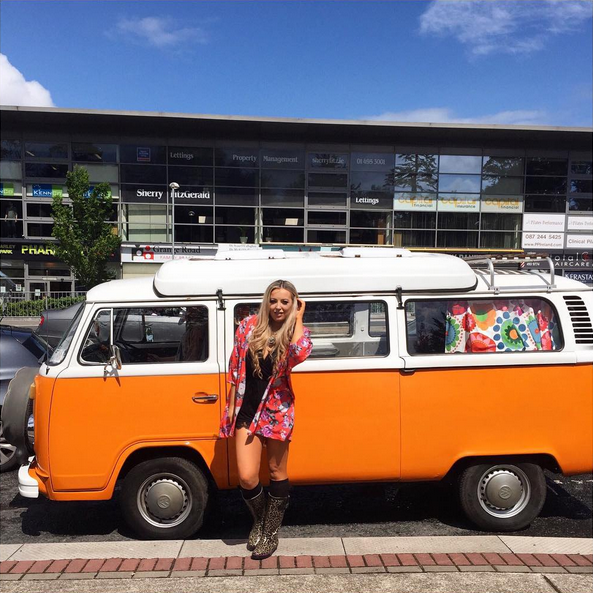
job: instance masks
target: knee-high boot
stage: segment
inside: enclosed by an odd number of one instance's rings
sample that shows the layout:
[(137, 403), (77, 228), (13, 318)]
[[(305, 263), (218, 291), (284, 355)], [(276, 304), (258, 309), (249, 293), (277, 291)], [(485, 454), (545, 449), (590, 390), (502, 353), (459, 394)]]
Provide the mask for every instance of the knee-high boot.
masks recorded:
[(253, 551), (261, 538), (265, 518), (266, 508), (266, 496), (265, 492), (262, 488), (259, 494), (250, 499), (243, 498), (253, 517), (253, 525), (248, 538), (247, 547), (248, 551)]
[(275, 497), (268, 494), (265, 519), (263, 527), (262, 536), (255, 548), (252, 555), (252, 559), (263, 559), (272, 555), (276, 550), (278, 546), (278, 531), (282, 523), (285, 512), (288, 506), (289, 500), (288, 496), (280, 498)]

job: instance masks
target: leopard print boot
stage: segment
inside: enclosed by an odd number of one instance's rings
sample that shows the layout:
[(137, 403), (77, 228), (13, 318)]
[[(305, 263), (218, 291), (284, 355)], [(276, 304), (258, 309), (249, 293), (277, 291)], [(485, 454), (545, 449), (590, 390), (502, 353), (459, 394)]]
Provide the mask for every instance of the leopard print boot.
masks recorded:
[(254, 522), (248, 538), (247, 546), (247, 550), (253, 551), (261, 538), (264, 523), (266, 508), (266, 496), (263, 487), (259, 494), (253, 498), (244, 500), (252, 515)]
[(263, 559), (272, 555), (276, 550), (278, 546), (278, 531), (282, 523), (283, 518), (289, 502), (289, 497), (276, 498), (268, 494), (266, 513), (263, 529), (262, 536), (255, 548), (252, 555), (252, 559)]

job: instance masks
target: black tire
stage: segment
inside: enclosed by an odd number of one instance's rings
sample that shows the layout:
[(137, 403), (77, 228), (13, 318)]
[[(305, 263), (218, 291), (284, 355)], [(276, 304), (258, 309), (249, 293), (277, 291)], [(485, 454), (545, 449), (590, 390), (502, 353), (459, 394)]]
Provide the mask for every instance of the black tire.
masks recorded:
[(208, 498), (208, 483), (202, 472), (193, 462), (177, 457), (162, 457), (141, 462), (129, 471), (124, 481), (120, 497), (120, 503), (124, 519), (133, 531), (142, 539), (185, 539), (197, 532), (202, 525)]
[(473, 465), (465, 470), (459, 478), (459, 493), (461, 506), (468, 519), (483, 530), (497, 532), (517, 531), (526, 527), (538, 516), (544, 504), (546, 496), (546, 486), (544, 473), (540, 466), (532, 463), (494, 462)]
[(16, 448), (7, 441), (5, 437), (1, 419), (0, 422), (0, 473), (11, 471), (19, 465), (16, 454)]

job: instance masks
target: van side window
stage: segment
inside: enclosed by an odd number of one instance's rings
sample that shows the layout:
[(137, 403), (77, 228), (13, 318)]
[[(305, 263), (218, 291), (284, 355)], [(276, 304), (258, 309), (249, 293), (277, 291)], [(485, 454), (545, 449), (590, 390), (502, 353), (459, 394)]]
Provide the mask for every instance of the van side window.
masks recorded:
[[(200, 306), (183, 307), (117, 308), (113, 310), (114, 319), (113, 328), (113, 343), (119, 347), (123, 364), (191, 362), (205, 361), (208, 357), (208, 312), (206, 307)], [(93, 321), (86, 341), (81, 354), (81, 359), (86, 362), (107, 362), (102, 358), (97, 360), (96, 349), (95, 326), (101, 327), (102, 344), (106, 344), (106, 348), (100, 347), (101, 352), (105, 351), (108, 360), (109, 344), (109, 312), (100, 311)], [(101, 316), (107, 312), (106, 322)]]
[(90, 325), (81, 355), (81, 359), (86, 362), (93, 363), (100, 363), (104, 364), (108, 362), (110, 358), (110, 322), (111, 310), (102, 310), (97, 312)]
[(406, 319), (408, 352), (412, 354), (477, 353), (543, 351), (551, 351), (561, 349), (563, 345), (557, 316), (551, 304), (542, 298), (506, 298), (471, 300), (439, 300), (407, 301), (406, 306)]
[[(310, 358), (340, 358), (385, 356), (389, 354), (386, 305), (383, 301), (365, 302), (332, 302), (307, 302), (303, 324), (310, 329), (313, 346)], [(247, 315), (257, 313), (257, 305), (246, 303), (235, 306), (234, 318), (236, 325)]]

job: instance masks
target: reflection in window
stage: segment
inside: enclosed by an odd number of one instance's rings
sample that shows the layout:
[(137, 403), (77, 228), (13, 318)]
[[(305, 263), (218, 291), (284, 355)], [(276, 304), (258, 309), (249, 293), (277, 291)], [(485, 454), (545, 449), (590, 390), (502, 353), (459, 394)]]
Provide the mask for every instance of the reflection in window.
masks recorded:
[(391, 191), (393, 179), (393, 176), (391, 172), (354, 172), (350, 174), (350, 187), (352, 191)]
[(547, 351), (561, 349), (562, 339), (555, 311), (546, 300), (514, 297), (507, 299), (486, 299), (466, 301), (443, 300), (425, 301), (407, 301), (406, 306), (407, 347), (410, 354), (497, 353), (504, 352)]
[(166, 184), (167, 179), (166, 166), (154, 165), (120, 165), (120, 175), (122, 183), (149, 184)]
[(55, 143), (33, 142), (25, 142), (25, 158), (39, 158), (60, 159), (64, 159), (68, 158), (68, 147), (67, 143)]
[(256, 213), (255, 209), (249, 208), (217, 207), (215, 211), (215, 223), (218, 224), (254, 225), (255, 225), (256, 221), (255, 217)]
[(567, 159), (563, 159), (540, 157), (533, 158), (528, 158), (526, 164), (526, 175), (566, 175), (567, 171), (568, 163)]
[(501, 157), (491, 157), (485, 156), (483, 159), (483, 173), (493, 175), (500, 176), (523, 175), (524, 171), (524, 159), (519, 157), (511, 157), (507, 158)]
[(169, 180), (177, 182), (181, 186), (181, 190), (184, 190), (183, 186), (192, 185), (197, 186), (212, 185), (213, 181), (213, 169), (210, 167), (169, 166), (168, 175)]
[(435, 231), (419, 229), (417, 230), (403, 230), (394, 232), (394, 236), (393, 245), (397, 247), (435, 247)]
[(481, 228), (484, 230), (490, 230), (494, 231), (503, 230), (521, 230), (522, 216), (518, 214), (494, 213), (482, 213), (481, 222)]
[(271, 190), (262, 189), (261, 194), (261, 200), (262, 206), (287, 206), (304, 207), (304, 190), (277, 189)]
[(293, 243), (304, 243), (304, 232), (303, 228), (283, 227), (278, 227), (266, 226), (263, 230), (263, 241), (266, 242)]
[(307, 242), (312, 243), (329, 243), (346, 244), (346, 231), (328, 230), (323, 230), (309, 229), (307, 232)]
[(257, 170), (244, 168), (217, 168), (215, 171), (215, 182), (216, 186), (257, 187), (259, 184), (259, 175)]
[(175, 222), (178, 223), (205, 224), (213, 224), (213, 208), (205, 206), (195, 206), (175, 206)]
[(461, 175), (441, 174), (439, 177), (439, 192), (455, 192), (480, 193), (480, 175)]
[(461, 233), (457, 231), (441, 231), (439, 230), (437, 234), (437, 247), (444, 248), (478, 248), (478, 232), (469, 231)]
[(419, 174), (431, 177), (436, 177), (438, 170), (438, 155), (420, 154), (396, 154), (396, 161), (395, 174), (397, 175), (406, 177), (415, 174)]
[(589, 179), (590, 180), (578, 179), (572, 179), (570, 183), (570, 192), (579, 193), (593, 193), (593, 181)]
[(347, 188), (347, 174), (314, 173), (309, 173), (308, 178), (308, 183), (309, 187), (318, 187)]
[(571, 173), (581, 175), (593, 175), (593, 165), (592, 161), (573, 161), (571, 164)]
[(99, 363), (106, 364), (110, 359), (110, 344), (111, 310), (102, 310), (97, 313), (93, 319), (87, 333), (81, 353), (80, 357), (83, 362), (92, 363)]
[(167, 241), (169, 237), (166, 226), (162, 225), (162, 226), (151, 224), (122, 224), (122, 237), (125, 241), (136, 242), (145, 242), (150, 243)]
[(117, 145), (111, 144), (87, 143), (72, 143), (72, 161), (93, 162), (115, 163), (117, 160)]
[(325, 206), (330, 207), (346, 207), (347, 201), (347, 193), (308, 192), (308, 206), (323, 207)]
[(30, 163), (25, 163), (25, 175), (29, 178), (42, 178), (61, 179), (65, 179), (69, 169), (67, 164), (43, 163)]
[(398, 191), (423, 192), (436, 192), (438, 183), (436, 175), (435, 177), (421, 174), (412, 174), (396, 173), (393, 180), (394, 186), (394, 190)]
[(252, 227), (224, 226), (216, 226), (215, 243), (255, 243), (255, 229)]
[(564, 196), (540, 195), (542, 196), (534, 195), (527, 195), (525, 198), (525, 212), (566, 212), (566, 197)]
[(1, 143), (0, 158), (3, 160), (17, 160), (21, 159), (21, 142), (18, 140), (1, 139)]
[(481, 172), (482, 160), (481, 156), (442, 155), (441, 155), (439, 156), (439, 171), (442, 173), (470, 173), (478, 174)]
[(517, 231), (518, 232), (482, 232), (480, 236), (480, 247), (490, 249), (520, 249), (521, 245), (521, 233)]
[(550, 194), (555, 194), (566, 193), (567, 187), (567, 181), (565, 177), (527, 177), (526, 180), (525, 193)]
[(211, 226), (191, 225), (175, 224), (175, 240), (180, 242), (213, 243), (213, 230)]
[(478, 226), (479, 215), (476, 213), (465, 213), (443, 212), (439, 212), (438, 219), (438, 225), (439, 229), (457, 229), (461, 230), (470, 229), (476, 229)]
[(350, 215), (350, 227), (364, 227), (387, 228), (390, 226), (391, 212), (375, 212), (351, 210)]
[(315, 210), (308, 212), (308, 225), (329, 225), (342, 226), (346, 225), (346, 212), (336, 211), (329, 211), (327, 212)]
[(215, 192), (215, 200), (217, 205), (228, 205), (251, 206), (257, 206), (259, 198), (257, 189), (243, 188), (232, 188), (216, 187)]
[(404, 212), (396, 211), (394, 214), (394, 228), (409, 228), (430, 229), (434, 229), (436, 226), (436, 214), (431, 212)]
[(350, 229), (350, 244), (373, 245), (386, 245), (390, 244), (390, 232), (386, 229), (381, 230), (367, 229)]
[(280, 188), (297, 189), (305, 187), (305, 177), (304, 172), (296, 171), (270, 170), (262, 170), (261, 175), (261, 188)]
[(584, 211), (589, 212), (593, 211), (593, 198), (589, 197), (577, 197), (573, 194), (570, 194), (568, 198), (568, 207), (570, 211)]
[(273, 226), (303, 226), (304, 222), (304, 210), (300, 209), (278, 208), (262, 208), (263, 224)]
[(482, 192), (486, 194), (523, 194), (523, 177), (499, 177), (484, 175), (482, 178)]

